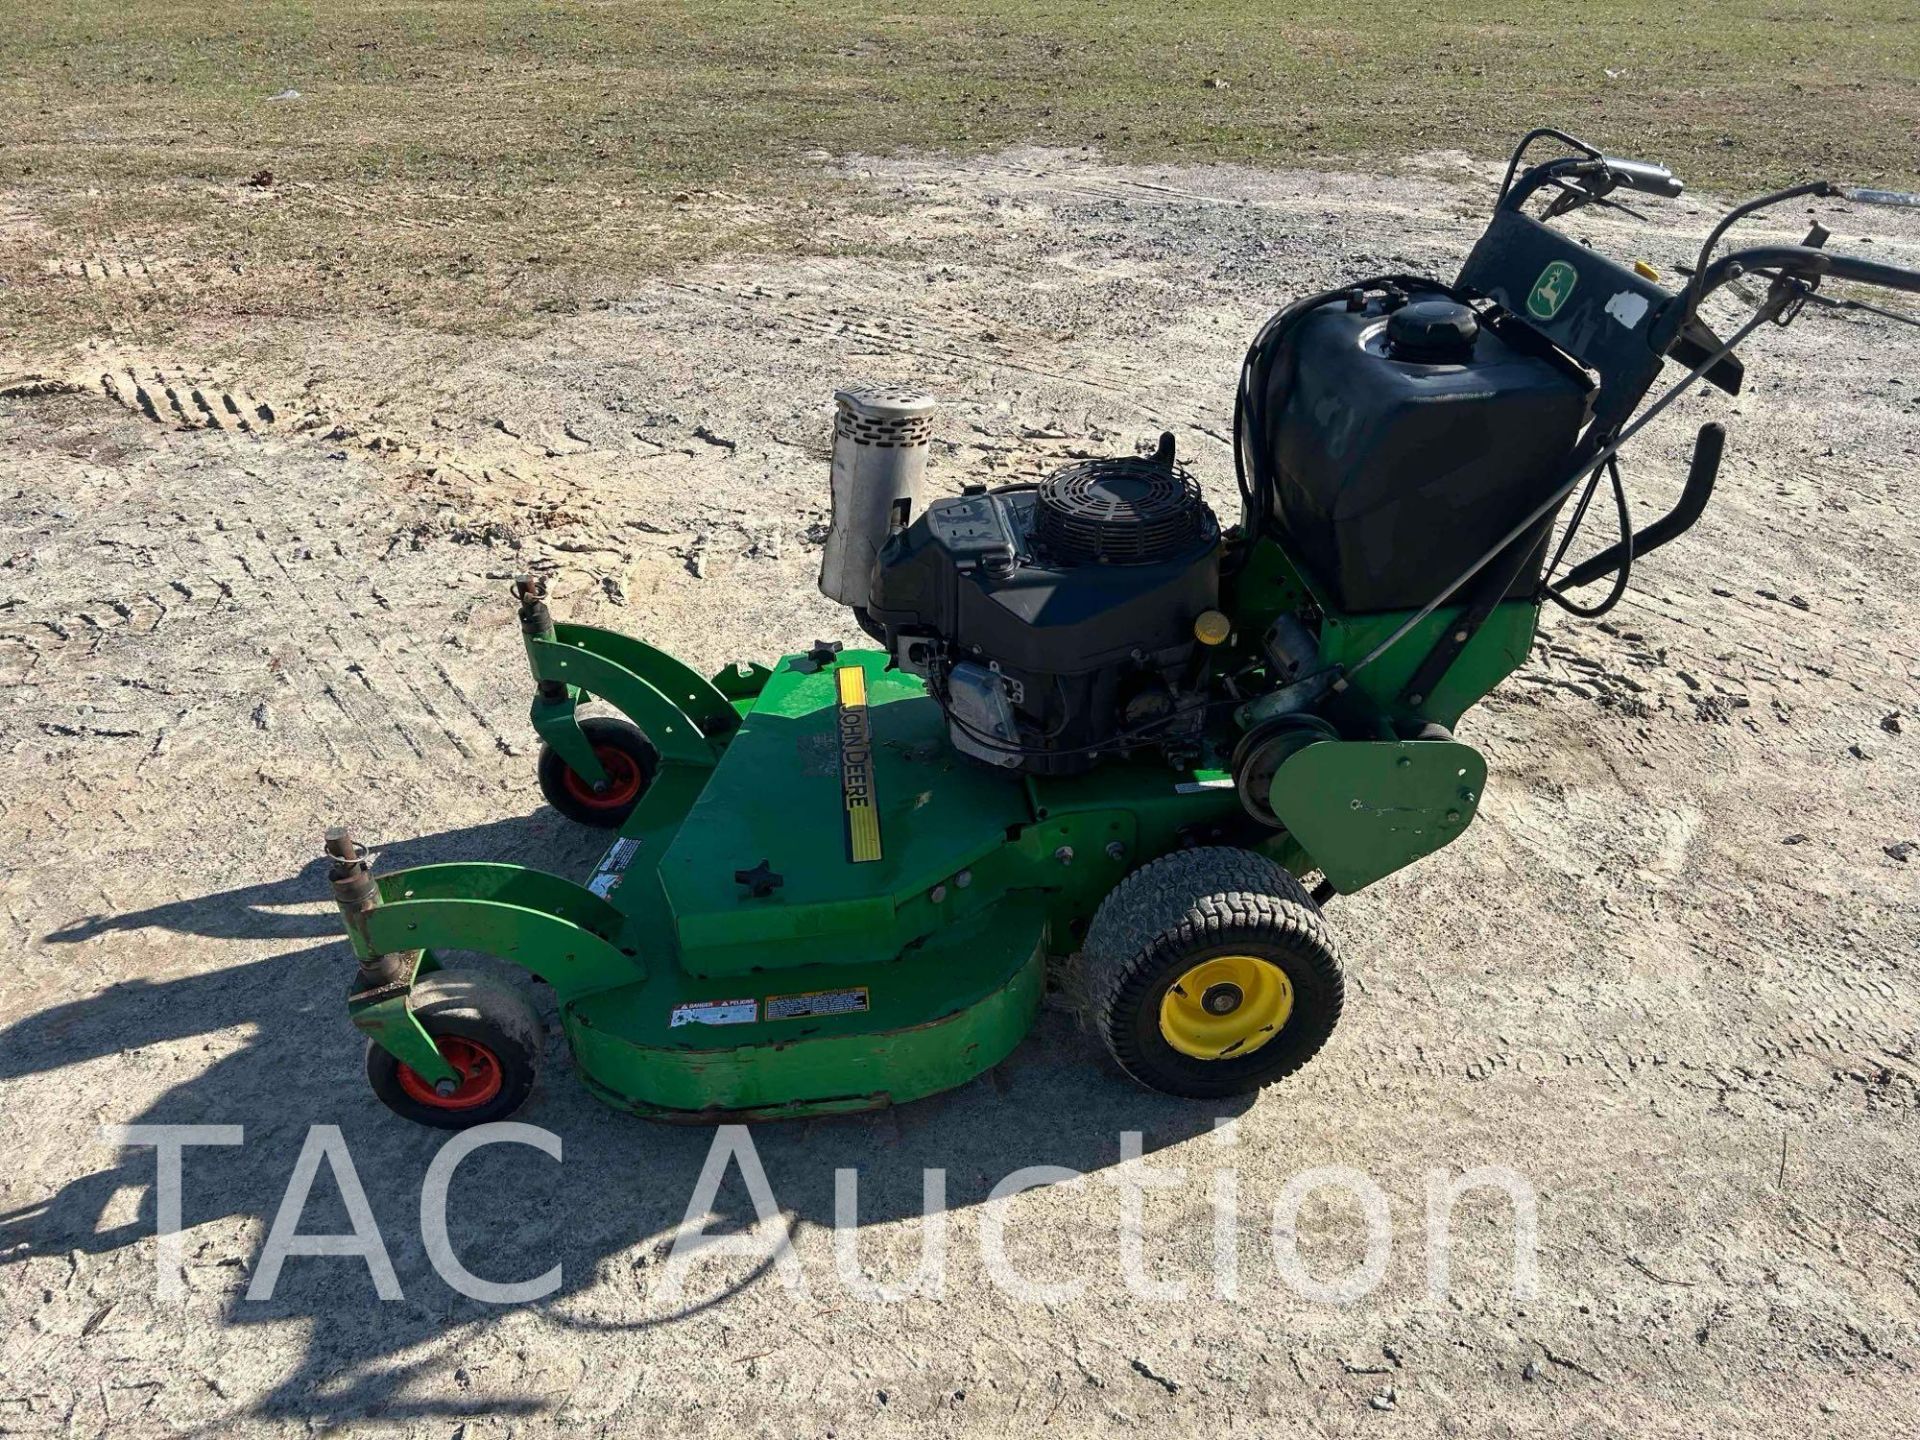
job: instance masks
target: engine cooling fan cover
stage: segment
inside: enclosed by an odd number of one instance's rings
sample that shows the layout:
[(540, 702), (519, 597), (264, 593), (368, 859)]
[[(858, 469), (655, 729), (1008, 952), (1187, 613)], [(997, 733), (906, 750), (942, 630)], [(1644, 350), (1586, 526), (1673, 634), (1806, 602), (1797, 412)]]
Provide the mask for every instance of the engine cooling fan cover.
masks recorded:
[(1054, 472), (1040, 487), (1034, 536), (1050, 560), (1059, 563), (1147, 564), (1162, 561), (1216, 535), (1218, 526), (1201, 496), (1197, 482), (1182, 466), (1157, 459), (1118, 457), (1084, 461)]

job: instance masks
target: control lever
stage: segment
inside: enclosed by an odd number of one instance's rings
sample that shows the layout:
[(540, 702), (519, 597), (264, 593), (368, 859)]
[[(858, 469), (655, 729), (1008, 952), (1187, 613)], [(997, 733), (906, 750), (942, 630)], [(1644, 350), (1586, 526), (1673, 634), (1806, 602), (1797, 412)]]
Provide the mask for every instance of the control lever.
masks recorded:
[(1709, 422), (1700, 428), (1689, 470), (1680, 498), (1666, 515), (1634, 533), (1630, 542), (1619, 542), (1578, 565), (1551, 588), (1560, 594), (1617, 571), (1628, 558), (1637, 559), (1677, 537), (1697, 521), (1709, 502), (1724, 452), (1726, 430), (1720, 422)]

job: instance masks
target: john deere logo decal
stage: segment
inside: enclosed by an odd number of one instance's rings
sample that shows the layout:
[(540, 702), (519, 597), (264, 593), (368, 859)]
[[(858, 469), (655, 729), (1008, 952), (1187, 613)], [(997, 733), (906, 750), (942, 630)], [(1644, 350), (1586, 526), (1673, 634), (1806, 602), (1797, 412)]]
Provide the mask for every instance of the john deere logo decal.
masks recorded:
[(1534, 317), (1541, 320), (1551, 320), (1561, 311), (1577, 284), (1578, 276), (1573, 267), (1565, 261), (1556, 260), (1546, 266), (1536, 281), (1527, 301), (1527, 310)]
[(836, 673), (841, 774), (849, 861), (858, 864), (882, 859), (882, 849), (874, 783), (871, 727), (868, 710), (865, 671), (856, 666), (843, 666)]

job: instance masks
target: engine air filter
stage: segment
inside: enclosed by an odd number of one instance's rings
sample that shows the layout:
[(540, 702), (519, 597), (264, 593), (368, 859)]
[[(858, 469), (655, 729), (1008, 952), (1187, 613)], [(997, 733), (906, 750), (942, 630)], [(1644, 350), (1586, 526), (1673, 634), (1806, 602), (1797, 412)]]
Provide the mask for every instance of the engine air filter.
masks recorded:
[(1040, 486), (1035, 537), (1052, 561), (1074, 563), (1144, 564), (1162, 560), (1210, 535), (1215, 523), (1192, 476), (1179, 465), (1153, 459), (1122, 457), (1084, 461), (1055, 472)]

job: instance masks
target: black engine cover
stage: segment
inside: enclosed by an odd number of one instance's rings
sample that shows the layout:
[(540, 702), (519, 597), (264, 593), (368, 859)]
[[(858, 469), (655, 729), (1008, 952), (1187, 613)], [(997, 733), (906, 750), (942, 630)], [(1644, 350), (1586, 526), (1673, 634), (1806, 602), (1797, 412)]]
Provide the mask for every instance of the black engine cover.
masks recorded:
[(956, 664), (988, 668), (1007, 696), (1018, 733), (1014, 740), (970, 747), (964, 720), (954, 736), (957, 748), (1030, 773), (1067, 775), (1090, 769), (1103, 749), (1162, 743), (1195, 647), (1194, 621), (1219, 601), (1219, 525), (1184, 472), (1154, 462), (1123, 460), (1069, 468), (1039, 487), (1010, 487), (937, 502), (885, 544), (876, 565), (867, 617), (903, 664), (925, 675), (943, 701)]
[[(1592, 385), (1580, 369), (1519, 322), (1487, 323), (1454, 301), (1428, 300), (1394, 308), (1377, 296), (1357, 311), (1335, 302), (1305, 314), (1283, 342), (1267, 373), (1264, 432), (1253, 440), (1267, 447), (1279, 540), (1334, 607), (1351, 613), (1421, 607), (1529, 513), (1560, 483), (1591, 402)], [(1531, 593), (1538, 581), (1538, 557), (1516, 579), (1513, 594)]]

